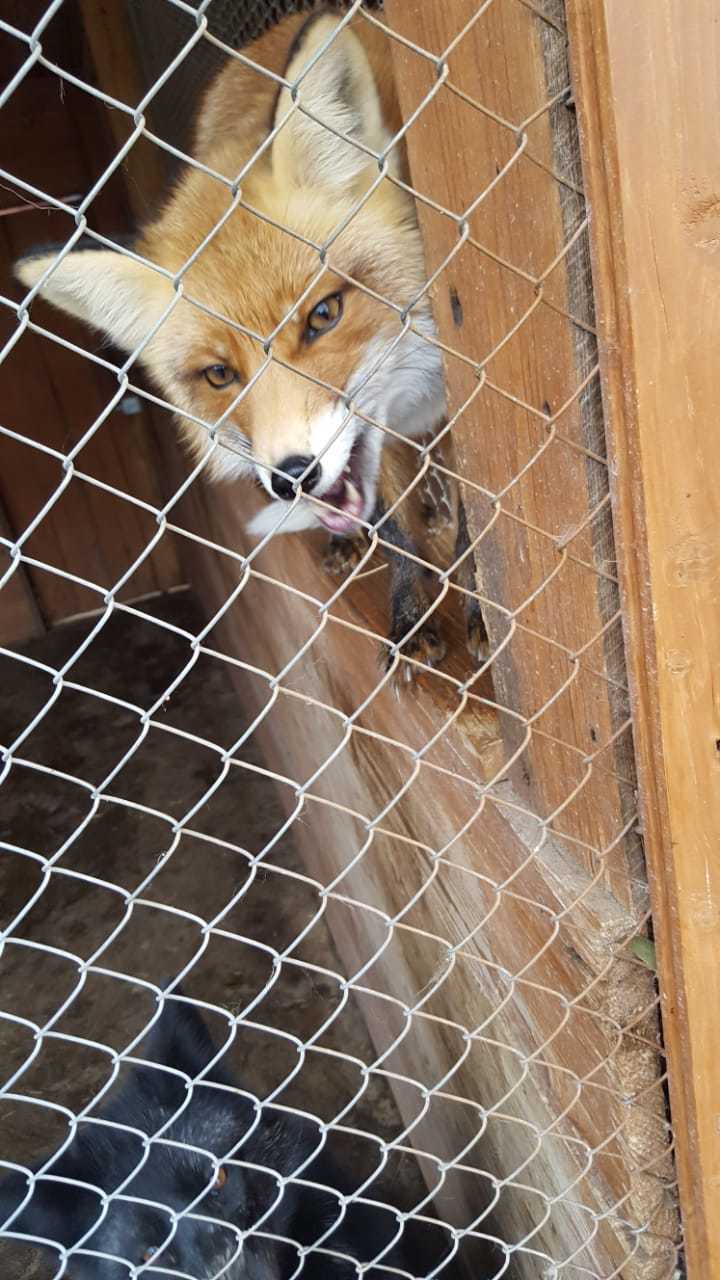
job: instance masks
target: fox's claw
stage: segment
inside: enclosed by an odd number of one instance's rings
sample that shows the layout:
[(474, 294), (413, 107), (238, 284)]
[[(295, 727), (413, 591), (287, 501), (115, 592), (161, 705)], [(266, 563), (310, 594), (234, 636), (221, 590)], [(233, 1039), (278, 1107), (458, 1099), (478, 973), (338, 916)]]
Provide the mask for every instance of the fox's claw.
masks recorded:
[(485, 663), (490, 655), (491, 647), (484, 620), (479, 606), (474, 601), (467, 613), (466, 621), (467, 631), (467, 649), (478, 666)]
[(346, 578), (357, 566), (367, 552), (368, 544), (366, 539), (359, 537), (352, 538), (346, 537), (331, 537), (323, 562), (323, 566), (328, 573), (337, 578)]
[[(394, 669), (390, 682), (398, 696), (415, 685), (417, 679), (422, 673), (422, 668), (414, 664), (421, 663), (428, 667), (435, 667), (441, 663), (447, 651), (447, 647), (444, 640), (433, 623), (426, 623), (402, 646), (397, 664)], [(387, 671), (391, 668), (396, 657), (390, 652), (386, 652), (384, 664)]]

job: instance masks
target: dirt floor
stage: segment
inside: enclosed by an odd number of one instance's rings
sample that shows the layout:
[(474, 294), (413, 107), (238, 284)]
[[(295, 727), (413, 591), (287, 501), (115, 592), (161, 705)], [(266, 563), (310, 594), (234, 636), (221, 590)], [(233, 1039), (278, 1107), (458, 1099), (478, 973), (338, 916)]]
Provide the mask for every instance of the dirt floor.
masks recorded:
[[(374, 1057), (363, 1023), (350, 1003), (307, 1053), (298, 1048), (321, 1029), (341, 1001), (338, 961), (322, 917), (318, 889), (304, 877), (275, 792), (250, 739), (228, 763), (220, 757), (248, 728), (248, 719), (222, 664), (201, 659), (170, 692), (169, 687), (194, 662), (191, 641), (203, 623), (192, 597), (181, 593), (140, 606), (165, 626), (115, 613), (66, 672), (60, 692), (55, 675), (96, 627), (96, 620), (66, 625), (21, 650), (26, 661), (0, 657), (0, 741), (11, 745), (38, 716), (35, 726), (16, 748), (0, 794), (0, 925), (9, 934), (0, 961), (0, 1074), (18, 1100), (0, 1097), (0, 1158), (31, 1165), (48, 1154), (66, 1134), (66, 1119), (40, 1101), (73, 1109), (87, 1105), (109, 1075), (107, 1046), (121, 1051), (140, 1031), (155, 1010), (155, 996), (142, 983), (159, 983), (186, 971), (186, 993), (237, 1014), (245, 1012), (249, 1023), (236, 1043), (233, 1063), (246, 1086), (264, 1098), (288, 1079), (281, 1098), (330, 1120), (350, 1106), (343, 1122), (389, 1141), (403, 1128), (385, 1082), (361, 1071)], [(376, 1196), (392, 1184), (392, 1202), (408, 1209), (425, 1195), (413, 1159), (399, 1156), (372, 1190)], [(43, 1265), (15, 1246), (0, 1256), (1, 1276), (41, 1276)], [(351, 1154), (359, 1180), (377, 1166), (377, 1143), (357, 1138)], [(141, 717), (161, 700), (162, 730), (147, 726)], [(308, 933), (280, 965), (277, 959), (306, 928)], [(343, 1059), (321, 1053), (322, 1048), (342, 1049)], [(35, 1027), (52, 1031), (38, 1042)], [(251, 863), (274, 840), (262, 861)]]

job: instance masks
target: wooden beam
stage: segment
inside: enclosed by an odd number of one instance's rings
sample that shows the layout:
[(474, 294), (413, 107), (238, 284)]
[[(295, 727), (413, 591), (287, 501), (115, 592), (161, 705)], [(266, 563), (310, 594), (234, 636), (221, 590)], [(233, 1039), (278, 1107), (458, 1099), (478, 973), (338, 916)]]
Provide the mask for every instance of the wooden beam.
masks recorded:
[(638, 9), (619, 0), (570, 0), (568, 7), (586, 183), (592, 205), (595, 293), (600, 325), (605, 403), (612, 450), (617, 541), (634, 709), (639, 778), (670, 1073), (670, 1091), (689, 1274), (695, 1280), (720, 1275), (720, 752), (717, 656), (720, 649), (720, 495), (718, 461), (720, 315), (717, 248), (720, 243), (720, 200), (717, 147), (710, 123), (720, 111), (720, 29), (713, 0), (688, 0), (681, 10), (666, 0)]
[[(498, 650), (492, 673), (509, 753), (518, 753), (512, 776), (539, 814), (552, 817), (552, 830), (589, 872), (599, 871), (613, 894), (631, 908), (635, 882), (643, 879), (637, 842), (617, 839), (633, 807), (632, 761), (623, 686), (622, 655), (597, 378), (590, 377), (596, 359), (589, 283), (583, 274), (582, 233), (584, 203), (576, 188), (568, 108), (547, 106), (569, 85), (563, 36), (522, 3), (492, 4), (474, 24), (476, 0), (429, 5), (420, 0), (388, 0), (385, 10), (391, 28), (433, 56), (423, 56), (406, 44), (392, 44), (403, 113), (407, 120), (424, 104), (408, 135), (410, 166), (424, 236), (435, 318), (444, 349), (452, 434), (471, 533), (479, 539), (476, 555), (491, 639)], [(435, 59), (449, 49), (440, 86)], [(594, 762), (615, 771), (614, 783)]]

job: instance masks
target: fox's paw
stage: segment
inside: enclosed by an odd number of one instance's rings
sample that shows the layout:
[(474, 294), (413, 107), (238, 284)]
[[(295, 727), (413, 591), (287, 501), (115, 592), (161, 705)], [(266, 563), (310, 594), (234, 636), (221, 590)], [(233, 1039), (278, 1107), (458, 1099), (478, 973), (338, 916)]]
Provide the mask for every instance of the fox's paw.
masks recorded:
[(323, 563), (324, 569), (336, 578), (346, 578), (361, 561), (368, 549), (368, 544), (366, 538), (358, 536), (353, 538), (334, 536), (330, 539)]
[[(441, 663), (447, 651), (447, 647), (435, 624), (430, 621), (421, 627), (402, 646), (399, 657), (391, 678), (391, 684), (398, 695), (403, 691), (411, 688), (422, 673), (422, 668), (414, 664), (421, 663), (428, 667), (435, 667)], [(394, 656), (391, 652), (386, 651), (384, 663), (386, 670), (393, 668)]]

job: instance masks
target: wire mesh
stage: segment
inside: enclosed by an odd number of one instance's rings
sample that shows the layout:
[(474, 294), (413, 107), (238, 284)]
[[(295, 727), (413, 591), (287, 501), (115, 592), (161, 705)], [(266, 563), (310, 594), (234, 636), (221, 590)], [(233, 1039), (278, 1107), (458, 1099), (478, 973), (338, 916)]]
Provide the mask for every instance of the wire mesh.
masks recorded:
[[(25, 778), (84, 797), (84, 816), (56, 839), (50, 822), (33, 848), (3, 838), (8, 886), (20, 862), (34, 869), (32, 891), (13, 896), (2, 927), (3, 957), (26, 974), (27, 1004), (3, 1012), (11, 1066), (0, 1091), (8, 1116), (30, 1133), (26, 1149), (1, 1162), (23, 1192), (4, 1217), (9, 1245), (50, 1242), (51, 1274), (226, 1276), (329, 1275), (673, 1277), (682, 1271), (647, 891), (637, 812), (587, 250), (588, 231), (571, 100), (562, 3), (497, 0), (457, 8), (451, 39), (430, 49), (373, 5), (361, 11), (398, 57), (419, 59), (429, 75), (398, 132), (379, 150), (351, 129), (344, 140), (374, 166), (374, 178), (319, 231), (282, 223), (245, 197), (254, 166), (308, 108), (300, 81), (253, 64), (286, 109), (263, 127), (258, 149), (227, 174), (192, 143), (188, 128), (200, 92), (221, 65), (249, 65), (237, 48), (293, 7), (165, 0), (128, 10), (142, 89), (126, 102), (87, 64), (60, 57), (54, 30), (62, 20), (81, 33), (80, 16), (56, 0), (0, 21), (13, 63), (0, 97), (4, 110), (40, 70), (64, 93), (78, 90), (114, 120), (112, 154), (80, 193), (47, 189), (26, 163), (3, 161), (6, 213), (38, 205), (61, 215), (68, 229), (33, 287), (0, 296), (9, 329), (0, 359), (12, 375), (20, 345), (34, 338), (80, 360), (86, 377), (102, 379), (104, 404), (61, 448), (7, 420), (0, 431), (26, 467), (51, 466), (54, 477), (28, 520), (3, 534), (5, 596), (23, 582), (69, 584), (92, 617), (58, 662), (8, 643), (3, 658), (42, 680), (34, 709), (3, 745), (3, 784)], [(223, 205), (174, 268), (151, 264), (165, 299), (118, 356), (38, 307), (37, 297), (72, 251), (88, 242), (142, 266), (142, 250), (98, 227), (95, 210), (140, 145), (210, 180)], [(229, 541), (216, 510), (262, 502), (245, 480), (217, 487), (217, 473), (233, 463), (270, 490), (273, 476), (293, 483), (273, 522), (282, 526), (331, 504), (302, 490), (358, 422), (403, 459), (383, 512), (366, 515), (361, 549), (340, 548), (341, 580), (329, 591), (300, 575), (266, 521), (259, 541)], [(181, 1096), (159, 1114), (122, 1119), (104, 1109), (113, 1089), (143, 1057), (143, 1036), (178, 1004), (204, 1014), (224, 1054), (248, 1040), (263, 1060), (257, 1083), (219, 1086), (251, 1107), (231, 1141), (181, 1128), (213, 1074), (208, 1058), (194, 1071), (167, 1059), (162, 1074), (183, 1078)], [(208, 418), (141, 377), (139, 364), (182, 306), (254, 346), (256, 363), (220, 415)], [(241, 293), (228, 309), (193, 292), (193, 270), (240, 216), (290, 238), (303, 258), (304, 285), (267, 320)], [(328, 273), (394, 318), (395, 336), (362, 349), (349, 387), (321, 364), (308, 372), (283, 355), (282, 343)], [(294, 473), (256, 456), (238, 425), (249, 401), (277, 371), (343, 410), (307, 464)], [(337, 247), (384, 184), (417, 201), (425, 237), (424, 279), (381, 286), (344, 267)], [(463, 81), (457, 59), (500, 10), (524, 13), (543, 64), (543, 89), (521, 117), (505, 117), (493, 81)], [(461, 205), (422, 173), (423, 124), (450, 99), (471, 120), (497, 134), (497, 147)], [(177, 656), (144, 706), (83, 673), (91, 653), (125, 619), (178, 641)], [(37, 550), (43, 528), (63, 528), (63, 501), (79, 488), (136, 517), (141, 536), (112, 578), (93, 570), (91, 525), (54, 558)], [(102, 776), (63, 748), (49, 763), (33, 749), (34, 736), (69, 696), (124, 716), (115, 762)], [(439, 378), (443, 361), (452, 393), (443, 425), (413, 441), (368, 393), (386, 368), (401, 379), (406, 351), (418, 352), (423, 377)], [(115, 412), (154, 411), (169, 480), (161, 498), (96, 464)], [(208, 619), (197, 628), (176, 624), (138, 597), (137, 585), (170, 542), (207, 567)], [(558, 201), (557, 239), (549, 259), (533, 249), (533, 210), (516, 209), (531, 244), (523, 262), (504, 252), (490, 231), (517, 176), (529, 167)], [(172, 717), (173, 700), (216, 664), (250, 687), (256, 712), (232, 735)], [(157, 827), (157, 860), (132, 882), (79, 856), (105, 814), (129, 811)], [(503, 380), (509, 350), (533, 363), (539, 316), (548, 317), (573, 357), (574, 380), (555, 403), (529, 404), (524, 386)], [(242, 836), (217, 831), (213, 804), (237, 779), (264, 778), (283, 795), (284, 817), (256, 850)], [(128, 768), (174, 750), (201, 752), (213, 765), (194, 794), (144, 804), (122, 783)], [(79, 1167), (53, 1175), (76, 1134), (105, 1125), (108, 1153), (133, 1132), (141, 1145), (111, 1189)], [(522, 460), (510, 474), (480, 466), (471, 428), (493, 403), (522, 420)], [(49, 1214), (45, 1232), (23, 1228), (23, 1212), (59, 1181), (73, 1195), (95, 1185), (96, 1216), (71, 1242)], [(436, 662), (438, 616), (479, 605), (491, 638), (477, 665)], [(312, 1161), (334, 1146), (355, 1180), (323, 1204), (322, 1227), (309, 1239), (281, 1208), (316, 1192)], [(353, 591), (376, 593), (418, 571), (435, 582), (421, 609), (390, 638)], [(205, 1160), (199, 1185), (180, 1202), (162, 1201), (162, 1184), (136, 1184), (157, 1153), (181, 1146)], [(93, 912), (112, 899), (116, 918), (85, 946), (66, 934), (62, 906), (37, 930), (32, 910), (61, 887)], [(233, 859), (212, 911), (177, 895), (171, 877), (190, 848), (214, 871), (216, 851)], [(480, 272), (513, 302), (491, 327), (490, 347), (474, 350), (464, 284)], [(60, 1043), (94, 1087), (50, 1097), (31, 1084), (35, 1060)], [(282, 943), (267, 919), (253, 930), (244, 911), (262, 878), (303, 906)], [(231, 1002), (221, 988), (191, 984), (221, 942), (235, 966), (263, 961), (253, 985)], [(107, 985), (139, 1015), (123, 1043), (98, 1037), (93, 991)], [(295, 1028), (280, 993), (296, 973), (329, 991), (310, 1030)], [(458, 521), (458, 492), (470, 523), (466, 546), (437, 554), (398, 532), (421, 517), (431, 532)], [(591, 586), (597, 612), (583, 615), (571, 642), (553, 592), (562, 578)], [(101, 1234), (119, 1208), (158, 1209), (164, 1209), (165, 1234), (146, 1250), (136, 1214), (124, 1235)], [(408, 1160), (423, 1173), (412, 1200), (399, 1208), (377, 1184)], [(240, 1176), (262, 1205), (229, 1217), (208, 1196)], [(168, 413), (177, 412), (195, 450), (182, 475), (171, 472)], [(508, 592), (499, 567), (509, 528), (530, 552)], [(556, 466), (575, 486), (554, 489), (541, 527), (531, 497)], [(390, 1133), (363, 1103), (380, 1081), (394, 1094)], [(328, 1114), (316, 1082), (337, 1072), (349, 1078), (342, 1106)], [(347, 1020), (367, 1018), (374, 1047), (361, 1056), (347, 1051)], [(314, 961), (310, 942), (328, 920), (337, 942), (336, 964)], [(392, 1228), (360, 1225), (364, 1254), (341, 1234), (357, 1211), (379, 1214)], [(355, 0), (316, 51), (319, 66), (363, 8)], [(417, 1228), (442, 1242), (410, 1265), (402, 1246)], [(452, 328), (428, 325), (429, 304), (448, 283)], [(602, 728), (577, 724), (576, 690), (589, 690)], [(298, 639), (288, 657), (276, 659), (268, 628)], [(38, 1108), (57, 1124), (53, 1147), (34, 1133)], [(522, 655), (539, 696), (512, 677), (512, 653)], [(255, 291), (273, 290), (272, 264), (258, 262)], [(207, 524), (190, 527), (182, 504), (198, 499)], [(285, 842), (295, 834), (306, 859), (288, 863)], [(473, 722), (478, 750), (472, 759), (459, 740)], [(382, 648), (385, 666), (365, 663), (363, 644)], [(187, 1242), (193, 1223), (205, 1244), (194, 1262)], [(398, 161), (406, 142), (416, 158), (408, 175)], [(349, 702), (345, 685), (354, 663), (362, 672)], [(298, 1138), (259, 1142), (269, 1126)], [(33, 984), (45, 993), (42, 1016), (34, 1012)], [(314, 1093), (307, 1085), (307, 1063), (319, 1064)], [(174, 939), (153, 957), (155, 933)], [(217, 1243), (217, 1218), (232, 1231)], [(264, 1171), (273, 1192), (256, 1192)]]

